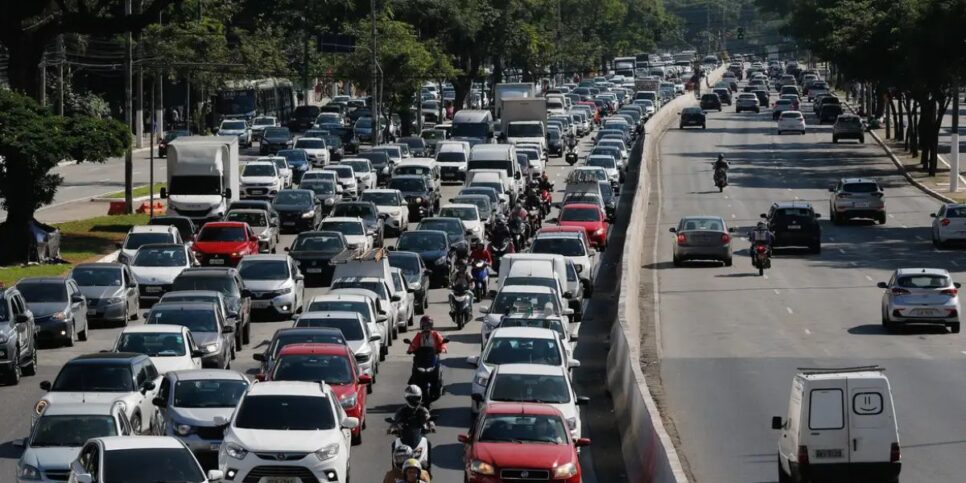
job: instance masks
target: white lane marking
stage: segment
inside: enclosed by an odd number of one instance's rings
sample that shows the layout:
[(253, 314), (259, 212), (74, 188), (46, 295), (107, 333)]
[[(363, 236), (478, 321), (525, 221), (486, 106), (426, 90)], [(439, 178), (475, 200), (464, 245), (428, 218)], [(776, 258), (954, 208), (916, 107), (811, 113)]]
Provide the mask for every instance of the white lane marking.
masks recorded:
[(786, 188), (787, 191), (792, 191), (792, 188)]
[(724, 195), (724, 199), (729, 199), (729, 196), (728, 195)]
[(767, 274), (763, 274), (763, 278), (767, 280), (768, 279), (768, 275)]
[(792, 309), (791, 308), (786, 306), (785, 308), (788, 313), (790, 315), (794, 313)]
[(894, 215), (890, 213), (889, 215), (888, 213), (888, 217), (890, 218), (894, 218)]
[(845, 253), (844, 249), (839, 248), (838, 250), (841, 254), (845, 254)]
[(800, 200), (800, 197), (799, 196), (795, 196), (795, 200)]
[(908, 226), (903, 224), (903, 225), (900, 226), (905, 229), (906, 228), (908, 228)]
[(858, 265), (857, 262), (853, 261), (850, 261), (849, 264), (854, 267)]
[(914, 237), (918, 240), (924, 240), (923, 236), (917, 235)]
[(811, 335), (812, 333), (809, 329), (805, 328), (804, 331), (806, 334), (807, 335)]
[(873, 278), (867, 275), (865, 275), (865, 278), (869, 281), (873, 281)]
[(966, 351), (961, 351), (962, 354), (966, 355)]
[(736, 215), (735, 214), (731, 214), (731, 218), (734, 219), (736, 218)]
[(958, 268), (958, 263), (954, 260), (950, 260), (950, 262), (953, 266), (957, 266)]
[(780, 291), (778, 289), (774, 289), (774, 293), (777, 295), (780, 295)]

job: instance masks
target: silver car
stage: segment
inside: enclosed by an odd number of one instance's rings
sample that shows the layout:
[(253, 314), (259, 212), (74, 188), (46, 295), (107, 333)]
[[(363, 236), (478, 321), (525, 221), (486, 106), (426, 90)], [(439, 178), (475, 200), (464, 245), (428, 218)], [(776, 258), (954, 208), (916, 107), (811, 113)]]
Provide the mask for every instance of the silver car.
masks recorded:
[(757, 95), (750, 93), (741, 93), (737, 98), (736, 103), (736, 112), (739, 113), (743, 111), (753, 111), (757, 113), (760, 112), (760, 109)]
[(843, 178), (835, 185), (828, 187), (831, 193), (830, 200), (830, 209), (831, 219), (834, 224), (840, 224), (852, 218), (870, 218), (884, 225), (887, 217), (883, 191), (876, 180), (868, 178)]
[(0, 376), (5, 377), (5, 383), (12, 385), (18, 384), (22, 375), (32, 375), (36, 373), (37, 367), (38, 352), (35, 335), (36, 331), (33, 315), (30, 311), (26, 309), (26, 304), (21, 294), (14, 288), (0, 288)]
[(684, 261), (697, 260), (715, 260), (723, 262), (725, 266), (732, 266), (732, 238), (730, 234), (735, 230), (728, 227), (722, 217), (708, 216), (682, 217), (677, 227), (672, 227), (668, 230), (675, 235), (675, 241), (673, 245), (673, 266), (681, 266)]
[(932, 240), (934, 245), (941, 247), (951, 242), (966, 242), (966, 203), (961, 203), (957, 204), (943, 204), (936, 213), (929, 215), (934, 218), (932, 225)]
[(881, 309), (882, 323), (886, 331), (892, 331), (902, 325), (911, 324), (935, 324), (949, 328), (952, 333), (959, 333), (960, 329), (959, 313), (961, 308), (957, 293), (961, 283), (953, 282), (948, 271), (944, 269), (924, 268), (906, 268), (896, 270), (888, 282), (880, 282), (877, 286), (885, 290), (882, 297)]
[(241, 374), (235, 371), (219, 369), (178, 370), (167, 373), (161, 383), (158, 395), (155, 399), (162, 421), (161, 434), (178, 438), (183, 442), (198, 456), (216, 456), (222, 441), (225, 427), (236, 407), (238, 402), (249, 386), (248, 380)]
[(262, 209), (233, 209), (226, 214), (224, 221), (241, 222), (247, 223), (258, 238), (259, 250), (260, 253), (275, 253), (277, 249), (277, 245), (280, 238), (279, 229), (277, 222), (273, 221), (269, 213), (263, 210)]
[(237, 267), (245, 287), (251, 294), (252, 298), (251, 307), (253, 311), (268, 311), (274, 315), (287, 318), (293, 316), (299, 312), (302, 307), (304, 298), (304, 276), (299, 270), (294, 260), (287, 255), (252, 255), (244, 257)]

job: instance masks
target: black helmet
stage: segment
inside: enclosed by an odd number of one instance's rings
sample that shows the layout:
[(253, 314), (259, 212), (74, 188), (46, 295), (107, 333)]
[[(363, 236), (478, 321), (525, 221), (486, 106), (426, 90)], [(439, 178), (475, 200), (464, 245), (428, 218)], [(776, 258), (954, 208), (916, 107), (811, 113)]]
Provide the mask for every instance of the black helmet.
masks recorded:
[(434, 319), (429, 315), (423, 315), (420, 320), (420, 330), (432, 330), (434, 325)]
[(719, 153), (718, 157), (718, 161), (723, 161), (725, 159), (724, 155)]

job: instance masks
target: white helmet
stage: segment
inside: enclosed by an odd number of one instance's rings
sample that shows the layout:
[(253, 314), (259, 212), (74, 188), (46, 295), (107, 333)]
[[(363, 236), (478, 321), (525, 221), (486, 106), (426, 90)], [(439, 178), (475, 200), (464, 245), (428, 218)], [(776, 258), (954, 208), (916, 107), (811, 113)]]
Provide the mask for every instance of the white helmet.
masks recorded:
[(394, 463), (397, 468), (401, 468), (405, 461), (412, 457), (413, 453), (412, 448), (407, 445), (401, 444), (394, 450), (393, 457)]
[(422, 392), (419, 386), (412, 384), (408, 385), (404, 391), (404, 397), (408, 405), (412, 407), (417, 407), (421, 403), (422, 399)]

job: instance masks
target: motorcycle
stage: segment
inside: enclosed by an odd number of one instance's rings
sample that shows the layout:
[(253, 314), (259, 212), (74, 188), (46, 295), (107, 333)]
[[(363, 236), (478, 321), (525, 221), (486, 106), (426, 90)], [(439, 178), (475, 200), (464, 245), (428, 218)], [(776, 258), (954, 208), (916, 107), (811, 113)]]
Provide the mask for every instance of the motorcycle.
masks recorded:
[(578, 155), (575, 149), (571, 147), (565, 155), (565, 161), (571, 166), (575, 165), (578, 161)]
[[(392, 442), (391, 447), (390, 457), (402, 446), (408, 446), (412, 451), (412, 458), (417, 459), (425, 470), (429, 471), (432, 466), (432, 461), (431, 456), (432, 446), (426, 435), (435, 431), (435, 427), (429, 423), (421, 426), (402, 424), (397, 423), (391, 416), (384, 420), (391, 425), (387, 433), (397, 436)], [(429, 419), (433, 421), (435, 417)]]
[(489, 270), (486, 262), (482, 260), (476, 260), (473, 264), (471, 273), (474, 283), (474, 293), (476, 300), (483, 300), (484, 297), (488, 290), (488, 284)]
[(551, 209), (552, 203), (552, 190), (553, 188), (551, 184), (550, 189), (544, 189), (540, 190), (541, 207), (541, 211), (544, 217), (549, 215)]
[[(432, 402), (438, 400), (441, 395), (443, 383), (440, 367), (438, 355), (433, 347), (418, 347), (413, 354), (413, 361), (410, 378), (406, 384), (413, 384), (419, 386), (423, 395), (422, 405), (429, 409)], [(408, 345), (412, 341), (408, 339), (403, 340)], [(449, 339), (444, 339), (444, 343), (448, 343)]]
[(753, 257), (753, 266), (758, 269), (760, 276), (763, 276), (765, 269), (771, 268), (771, 263), (770, 259), (771, 255), (768, 245), (765, 243), (757, 243), (753, 245), (754, 254)]
[(504, 255), (511, 253), (515, 253), (515, 248), (510, 238), (504, 238), (501, 242), (496, 244), (493, 242), (490, 243), (488, 248), (491, 253), (493, 260), (493, 267), (496, 272), (499, 272), (501, 260)]
[(727, 178), (727, 174), (726, 170), (722, 169), (716, 169), (714, 173), (714, 181), (715, 185), (719, 190), (719, 192), (723, 192), (724, 187), (726, 187), (728, 183)]
[(459, 284), (454, 286), (449, 297), (450, 307), (450, 315), (457, 326), (460, 331), (468, 321), (472, 319), (472, 304), (471, 295), (468, 291), (468, 288), (463, 284)]
[(510, 222), (509, 226), (511, 231), (512, 239), (515, 249), (520, 250), (525, 249), (525, 244), (528, 237), (528, 227), (526, 222), (518, 218), (514, 218)]

